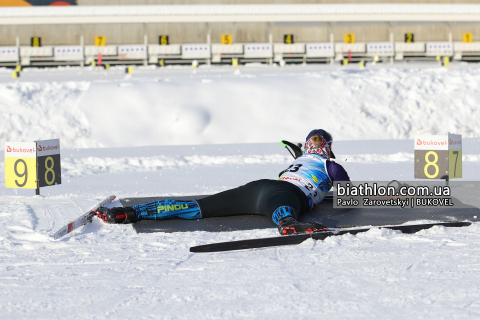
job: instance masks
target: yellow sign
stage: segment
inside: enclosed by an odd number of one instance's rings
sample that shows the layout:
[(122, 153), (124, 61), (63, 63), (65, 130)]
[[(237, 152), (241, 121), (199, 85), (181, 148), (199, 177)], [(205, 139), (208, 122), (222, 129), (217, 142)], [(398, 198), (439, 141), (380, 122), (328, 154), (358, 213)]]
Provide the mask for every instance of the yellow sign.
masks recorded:
[(453, 149), (449, 150), (449, 177), (450, 179), (455, 178), (462, 178), (462, 150), (460, 149)]
[(232, 58), (232, 66), (238, 66), (238, 58)]
[(41, 45), (41, 38), (39, 37), (32, 37), (31, 40), (31, 46), (34, 47), (40, 47)]
[(37, 184), (36, 151), (37, 147), (35, 142), (5, 142), (5, 188), (14, 188), (37, 189)]
[(16, 188), (35, 189), (37, 188), (36, 171), (36, 158), (5, 158), (5, 188)]
[(221, 37), (221, 44), (224, 45), (231, 45), (233, 42), (233, 38), (231, 34), (222, 34)]
[(406, 33), (405, 36), (405, 43), (413, 43), (414, 41), (414, 34), (412, 33)]
[(354, 44), (355, 42), (355, 34), (351, 33), (353, 34), (344, 34), (344, 43), (349, 44)]
[(284, 35), (284, 43), (287, 44), (293, 44), (294, 42), (294, 38), (293, 34), (286, 34), (288, 35)]
[(463, 42), (465, 43), (469, 43), (473, 42), (473, 33), (463, 33), (462, 38)]
[(159, 44), (162, 45), (168, 45), (169, 43), (169, 36), (167, 35), (163, 35), (159, 36)]
[(95, 46), (106, 46), (106, 36), (95, 36), (94, 43)]
[(128, 74), (132, 74), (134, 71), (133, 67), (129, 66), (131, 67), (127, 67), (126, 69), (126, 73)]

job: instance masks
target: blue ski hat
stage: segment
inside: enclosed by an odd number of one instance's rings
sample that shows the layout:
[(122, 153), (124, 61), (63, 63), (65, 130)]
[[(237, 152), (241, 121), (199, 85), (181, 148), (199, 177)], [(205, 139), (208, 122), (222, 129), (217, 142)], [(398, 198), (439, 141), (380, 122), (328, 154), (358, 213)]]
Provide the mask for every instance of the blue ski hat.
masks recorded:
[[(331, 150), (331, 146), (333, 141), (332, 135), (322, 129), (313, 129), (308, 135), (305, 142), (303, 150), (304, 154), (316, 154), (321, 156), (326, 159), (330, 159)], [(320, 144), (315, 144), (312, 138), (317, 135), (322, 137), (320, 141), (315, 141)]]

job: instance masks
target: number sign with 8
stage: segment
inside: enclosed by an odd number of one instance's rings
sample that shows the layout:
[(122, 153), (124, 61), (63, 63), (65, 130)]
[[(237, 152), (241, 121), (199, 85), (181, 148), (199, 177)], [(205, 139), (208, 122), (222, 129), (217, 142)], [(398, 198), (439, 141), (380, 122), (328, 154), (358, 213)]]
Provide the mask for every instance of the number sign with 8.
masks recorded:
[(420, 136), (415, 138), (415, 145), (414, 149), (415, 159), (415, 178), (420, 179), (445, 179), (462, 178), (462, 154), (461, 150), (462, 146), (462, 142), (461, 135), (451, 134), (446, 135), (430, 136)]
[(38, 186), (43, 187), (61, 184), (61, 176), (60, 153), (60, 143), (58, 139), (52, 140), (37, 141), (37, 152), (38, 174)]
[(39, 37), (32, 37), (31, 40), (31, 47), (41, 47), (41, 38)]

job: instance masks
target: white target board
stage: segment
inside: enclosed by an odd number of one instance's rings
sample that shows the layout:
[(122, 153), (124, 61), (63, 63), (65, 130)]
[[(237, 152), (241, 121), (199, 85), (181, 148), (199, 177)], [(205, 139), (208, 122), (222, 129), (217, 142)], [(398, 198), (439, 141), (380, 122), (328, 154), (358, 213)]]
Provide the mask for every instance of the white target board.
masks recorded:
[(273, 55), (273, 48), (272, 44), (266, 43), (260, 43), (256, 44), (245, 44), (244, 47), (244, 52), (245, 58), (271, 58)]
[(190, 45), (182, 45), (182, 58), (185, 59), (209, 59), (211, 55), (211, 46), (207, 44), (194, 44)]

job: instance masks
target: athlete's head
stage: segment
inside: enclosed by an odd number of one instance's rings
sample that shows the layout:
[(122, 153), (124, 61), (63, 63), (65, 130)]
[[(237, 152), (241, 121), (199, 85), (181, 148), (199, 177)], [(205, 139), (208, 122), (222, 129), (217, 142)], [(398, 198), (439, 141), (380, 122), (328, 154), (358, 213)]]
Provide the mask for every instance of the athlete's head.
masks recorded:
[(316, 154), (321, 156), (326, 159), (330, 159), (331, 149), (332, 144), (333, 140), (331, 135), (323, 129), (315, 129), (310, 132), (307, 137), (303, 149), (304, 154)]

